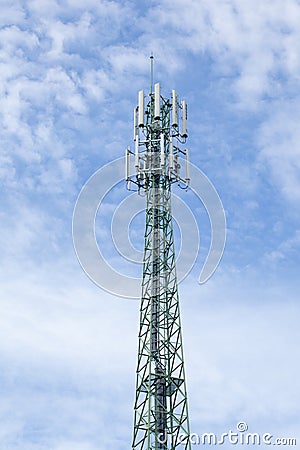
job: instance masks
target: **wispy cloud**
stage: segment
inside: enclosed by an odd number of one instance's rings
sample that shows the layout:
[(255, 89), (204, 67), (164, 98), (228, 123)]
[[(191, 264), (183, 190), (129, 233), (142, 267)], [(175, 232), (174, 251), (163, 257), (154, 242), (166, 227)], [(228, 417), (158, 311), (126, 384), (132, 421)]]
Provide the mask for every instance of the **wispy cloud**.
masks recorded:
[(261, 147), (261, 153), (260, 158), (267, 166), (271, 171), (273, 179), (285, 198), (293, 203), (298, 202), (300, 194), (300, 166), (299, 159), (300, 155), (299, 142), (300, 135), (297, 118), (299, 117), (300, 109), (300, 98), (294, 98), (292, 99), (285, 99), (277, 105), (277, 109), (271, 114), (266, 122), (262, 125), (258, 139)]

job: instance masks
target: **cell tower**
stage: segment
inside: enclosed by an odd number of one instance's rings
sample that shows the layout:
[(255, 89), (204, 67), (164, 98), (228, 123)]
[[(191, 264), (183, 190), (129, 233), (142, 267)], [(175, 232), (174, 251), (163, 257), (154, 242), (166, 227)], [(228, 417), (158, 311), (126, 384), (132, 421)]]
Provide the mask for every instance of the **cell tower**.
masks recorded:
[[(134, 409), (134, 427), (132, 448), (136, 450), (179, 449), (190, 449), (188, 408), (181, 329), (171, 208), (171, 185), (177, 182), (182, 188), (187, 188), (190, 180), (189, 159), (189, 149), (182, 149), (188, 136), (187, 125), (187, 106), (184, 100), (179, 103), (176, 90), (172, 90), (171, 99), (161, 96), (160, 83), (156, 83), (153, 90), (153, 59), (151, 55), (151, 83), (149, 99), (145, 101), (144, 89), (138, 92), (138, 105), (134, 110), (134, 130), (135, 152), (127, 148), (126, 155), (126, 181), (128, 190), (136, 190), (146, 196), (146, 220), (142, 286), (135, 404)], [(180, 174), (179, 155), (185, 158), (185, 175), (182, 179)]]

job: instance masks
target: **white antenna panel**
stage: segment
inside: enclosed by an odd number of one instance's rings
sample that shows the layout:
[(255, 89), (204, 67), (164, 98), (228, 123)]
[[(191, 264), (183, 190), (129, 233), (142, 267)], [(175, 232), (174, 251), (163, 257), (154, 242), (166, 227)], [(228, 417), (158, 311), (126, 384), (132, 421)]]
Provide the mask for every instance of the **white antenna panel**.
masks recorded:
[(140, 90), (138, 94), (138, 126), (140, 127), (144, 127), (144, 90)]
[(137, 134), (138, 136), (138, 128), (137, 123), (138, 119), (137, 115), (138, 117), (138, 107), (135, 107), (134, 110), (134, 142), (136, 139)]
[(126, 151), (126, 181), (129, 181), (130, 179), (130, 148), (128, 147)]
[(178, 127), (178, 98), (176, 90), (173, 89), (172, 92), (172, 126), (177, 127)]
[(190, 151), (187, 147), (186, 152), (186, 181), (189, 182), (190, 180)]
[(172, 136), (170, 136), (169, 149), (169, 169), (174, 169), (174, 162), (173, 145), (173, 140)]
[(156, 120), (160, 119), (160, 83), (156, 83), (154, 87), (154, 96), (155, 102), (154, 115), (154, 119)]
[(161, 134), (160, 140), (160, 144), (161, 160), (161, 166), (164, 167), (165, 165), (165, 151), (164, 138), (164, 134)]
[(139, 140), (138, 136), (136, 136), (135, 147), (135, 166), (138, 171), (139, 165)]
[(188, 137), (187, 124), (187, 105), (185, 100), (184, 99), (181, 103), (182, 109), (182, 131), (181, 133), (182, 137), (186, 138)]

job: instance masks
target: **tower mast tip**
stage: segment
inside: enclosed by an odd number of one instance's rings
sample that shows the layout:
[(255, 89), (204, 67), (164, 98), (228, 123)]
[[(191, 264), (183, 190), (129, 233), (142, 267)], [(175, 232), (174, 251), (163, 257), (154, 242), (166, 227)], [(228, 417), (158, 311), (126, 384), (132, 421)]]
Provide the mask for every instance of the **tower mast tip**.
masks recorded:
[(154, 93), (153, 92), (153, 72), (154, 58), (153, 54), (151, 51), (150, 60), (150, 94)]

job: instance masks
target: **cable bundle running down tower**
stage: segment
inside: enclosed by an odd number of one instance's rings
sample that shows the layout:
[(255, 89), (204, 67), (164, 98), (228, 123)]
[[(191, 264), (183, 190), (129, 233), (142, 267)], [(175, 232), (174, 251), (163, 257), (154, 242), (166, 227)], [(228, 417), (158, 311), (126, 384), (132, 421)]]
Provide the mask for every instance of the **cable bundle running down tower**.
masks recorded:
[[(161, 96), (159, 82), (152, 89), (153, 57), (151, 57), (151, 87), (148, 101), (146, 103), (143, 89), (138, 94), (138, 105), (134, 110), (134, 133), (135, 149), (134, 153), (128, 147), (126, 153), (126, 180), (128, 189), (135, 189), (146, 196), (146, 219), (142, 287), (135, 405), (134, 406), (134, 428), (132, 449), (137, 450), (167, 450), (190, 449), (189, 433), (190, 435), (181, 329), (171, 208), (171, 184), (176, 183), (187, 189), (190, 180), (189, 159), (189, 149), (182, 149), (188, 136), (187, 125), (187, 106), (185, 101), (178, 102), (177, 92), (173, 89), (171, 99)], [(181, 178), (179, 156), (185, 157), (185, 177)], [(131, 169), (134, 164), (134, 175)]]

